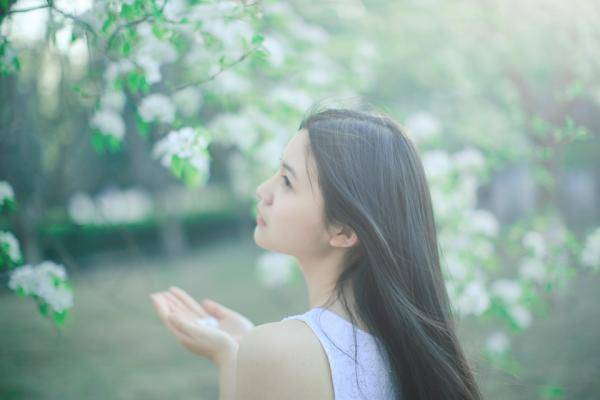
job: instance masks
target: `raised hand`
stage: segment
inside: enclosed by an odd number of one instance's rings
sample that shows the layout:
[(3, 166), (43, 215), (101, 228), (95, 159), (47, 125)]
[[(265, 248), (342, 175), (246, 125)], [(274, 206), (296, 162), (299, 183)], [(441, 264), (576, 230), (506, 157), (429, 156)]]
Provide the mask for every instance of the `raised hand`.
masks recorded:
[[(152, 297), (160, 317), (160, 303), (165, 309), (164, 313), (174, 312), (183, 319), (193, 324), (198, 325), (198, 319), (213, 319), (217, 328), (224, 333), (228, 334), (237, 344), (245, 334), (255, 326), (250, 320), (239, 313), (210, 299), (204, 299), (203, 305), (198, 304), (193, 298), (182, 289), (177, 287), (171, 287), (169, 291), (155, 293)], [(176, 327), (166, 318), (161, 318), (167, 327), (175, 334), (173, 330)]]

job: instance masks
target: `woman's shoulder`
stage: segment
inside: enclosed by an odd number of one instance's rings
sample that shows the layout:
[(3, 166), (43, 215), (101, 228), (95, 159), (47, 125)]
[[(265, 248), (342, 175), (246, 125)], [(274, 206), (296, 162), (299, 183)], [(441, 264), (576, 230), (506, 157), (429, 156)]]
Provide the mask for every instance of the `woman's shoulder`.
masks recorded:
[(299, 390), (305, 398), (333, 399), (333, 391), (331, 373), (326, 353), (310, 327), (300, 320), (294, 319), (287, 320), (259, 325), (245, 335), (240, 343), (238, 354), (238, 363), (241, 368), (247, 367), (253, 370), (244, 372), (255, 376), (250, 380), (263, 379), (267, 374), (273, 381), (269, 385), (282, 386), (279, 390), (288, 391)]
[(309, 326), (301, 320), (297, 319), (289, 319), (284, 321), (264, 323), (255, 327), (243, 337), (242, 341), (251, 344), (254, 349), (271, 349), (280, 351), (286, 353), (277, 355), (282, 361), (291, 360), (298, 360), (299, 358), (307, 358), (311, 361), (317, 361), (321, 355), (325, 357), (325, 353), (317, 337)]

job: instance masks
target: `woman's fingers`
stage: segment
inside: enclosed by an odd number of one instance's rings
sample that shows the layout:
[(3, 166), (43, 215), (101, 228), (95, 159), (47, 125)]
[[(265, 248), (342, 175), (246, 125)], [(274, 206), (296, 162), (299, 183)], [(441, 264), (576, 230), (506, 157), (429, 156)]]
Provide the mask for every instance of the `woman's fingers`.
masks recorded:
[(168, 291), (164, 291), (166, 292), (161, 292), (174, 308), (190, 316), (191, 317), (197, 317), (197, 315), (196, 311), (192, 310), (176, 296), (172, 293)]
[(161, 293), (151, 296), (156, 309), (157, 309), (159, 316), (161, 320), (167, 327), (178, 339), (182, 339), (188, 337), (186, 333), (181, 331), (177, 325), (177, 316), (175, 320), (172, 316), (176, 315), (180, 317), (181, 313), (174, 308), (169, 305), (167, 301)]
[(170, 287), (170, 292), (175, 296), (182, 302), (191, 310), (196, 313), (200, 317), (205, 317), (209, 314), (202, 308), (202, 306), (195, 301), (192, 297), (183, 290), (178, 287)]

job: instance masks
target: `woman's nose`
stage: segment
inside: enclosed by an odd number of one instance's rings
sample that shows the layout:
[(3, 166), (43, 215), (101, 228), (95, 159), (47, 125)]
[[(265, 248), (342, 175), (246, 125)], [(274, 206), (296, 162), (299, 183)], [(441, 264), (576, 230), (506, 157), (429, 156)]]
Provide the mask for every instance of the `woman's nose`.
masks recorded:
[(255, 192), (256, 196), (265, 203), (269, 204), (271, 200), (269, 194), (267, 190), (267, 185), (268, 181), (264, 182), (258, 186)]
[(265, 192), (264, 190), (265, 184), (263, 181), (256, 189), (256, 197), (258, 197), (258, 199), (263, 201), (264, 204), (265, 200)]

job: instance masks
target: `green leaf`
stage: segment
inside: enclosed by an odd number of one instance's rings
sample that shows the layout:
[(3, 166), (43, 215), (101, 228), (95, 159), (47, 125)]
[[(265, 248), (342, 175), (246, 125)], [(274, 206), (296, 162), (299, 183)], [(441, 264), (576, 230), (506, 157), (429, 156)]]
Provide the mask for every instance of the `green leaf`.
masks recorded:
[(130, 91), (134, 93), (138, 92), (143, 84), (143, 82), (144, 78), (142, 72), (133, 71), (129, 72), (126, 78), (127, 85)]
[(188, 162), (186, 162), (183, 169), (183, 173), (182, 178), (186, 186), (190, 188), (197, 187), (199, 186), (201, 179), (199, 172)]
[(135, 19), (138, 14), (137, 7), (136, 9), (135, 3), (130, 5), (128, 4), (122, 4), (120, 15), (120, 16), (124, 18), (124, 19), (131, 20)]
[(152, 31), (157, 38), (161, 40), (165, 40), (170, 38), (172, 35), (172, 31), (161, 24), (154, 23), (152, 27)]
[(110, 153), (114, 153), (118, 152), (121, 147), (122, 141), (115, 137), (111, 135), (105, 135), (104, 139), (106, 144), (106, 147)]
[(126, 38), (122, 38), (124, 39), (121, 39), (120, 53), (124, 56), (129, 56), (131, 53), (132, 49), (132, 45), (130, 40)]
[(101, 28), (101, 33), (107, 33), (109, 29), (113, 26), (116, 21), (116, 17), (113, 13), (109, 13), (108, 17), (104, 22)]
[(177, 155), (173, 155), (171, 159), (171, 162), (170, 169), (175, 176), (179, 178), (181, 178), (183, 170), (184, 165), (184, 160), (178, 156)]
[(559, 386), (551, 385), (547, 385), (542, 387), (541, 386), (539, 394), (541, 398), (545, 400), (548, 399), (548, 400), (553, 399), (560, 399), (564, 398), (564, 388)]
[(103, 135), (96, 128), (93, 133), (91, 137), (92, 145), (96, 152), (101, 153), (103, 152), (104, 148), (104, 142), (102, 137)]
[(148, 137), (149, 131), (150, 133), (151, 123), (144, 121), (138, 113), (136, 113), (135, 120), (136, 120), (136, 124), (139, 134), (143, 137)]
[(66, 310), (61, 311), (63, 312), (53, 312), (53, 319), (57, 326), (63, 326), (65, 321), (68, 314), (68, 311)]
[(538, 136), (543, 136), (547, 133), (549, 129), (549, 125), (544, 119), (537, 115), (534, 115), (531, 121), (532, 133)]
[(264, 35), (260, 33), (255, 33), (252, 38), (250, 42), (254, 45), (260, 45), (265, 39)]
[(48, 304), (46, 302), (42, 301), (41, 303), (38, 303), (38, 308), (40, 312), (43, 316), (48, 316), (49, 308)]

